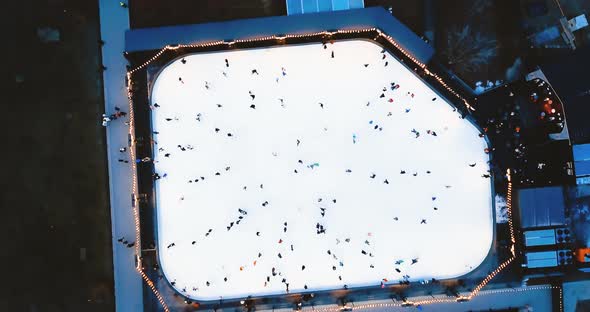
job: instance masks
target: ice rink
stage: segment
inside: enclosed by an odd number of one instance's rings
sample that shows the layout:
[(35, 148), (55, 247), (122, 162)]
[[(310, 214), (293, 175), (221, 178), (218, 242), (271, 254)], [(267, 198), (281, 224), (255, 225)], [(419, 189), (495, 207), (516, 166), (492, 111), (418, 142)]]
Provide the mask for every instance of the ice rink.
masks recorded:
[(477, 267), (485, 258), (491, 246), (493, 234), (492, 181), (484, 176), (489, 168), (485, 142), (478, 130), (401, 63), (375, 43), (363, 40), (353, 40), (324, 45), (319, 43), (188, 55), (167, 65), (156, 78), (151, 93), (152, 117), (155, 145), (155, 170), (161, 178), (155, 182), (156, 191), (158, 248), (161, 268), (174, 287), (186, 296), (198, 300), (212, 300), (320, 290), (396, 283), (402, 280), (444, 279), (464, 275)]

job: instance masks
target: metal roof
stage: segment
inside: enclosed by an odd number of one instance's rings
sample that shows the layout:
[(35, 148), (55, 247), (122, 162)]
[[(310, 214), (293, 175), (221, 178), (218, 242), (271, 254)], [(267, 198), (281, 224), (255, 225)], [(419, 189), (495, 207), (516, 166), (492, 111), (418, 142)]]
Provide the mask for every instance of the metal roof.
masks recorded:
[(552, 245), (556, 243), (555, 236), (555, 229), (547, 229), (545, 230), (525, 231), (524, 234), (525, 242), (525, 246), (533, 246)]
[(320, 12), (331, 11), (345, 10), (352, 9), (364, 8), (364, 1), (362, 0), (293, 0), (286, 0), (287, 15), (304, 14)]
[(574, 166), (576, 177), (581, 177), (590, 176), (590, 144), (582, 144), (573, 146)]
[(557, 261), (557, 255), (556, 251), (545, 251), (541, 252), (529, 252), (525, 254), (527, 262), (527, 268), (533, 268), (552, 267), (557, 266), (558, 262)]
[(540, 227), (561, 225), (565, 224), (565, 204), (564, 195), (562, 187), (556, 186), (554, 187), (549, 187), (522, 189), (518, 191), (518, 202), (520, 213), (521, 228), (531, 228)]

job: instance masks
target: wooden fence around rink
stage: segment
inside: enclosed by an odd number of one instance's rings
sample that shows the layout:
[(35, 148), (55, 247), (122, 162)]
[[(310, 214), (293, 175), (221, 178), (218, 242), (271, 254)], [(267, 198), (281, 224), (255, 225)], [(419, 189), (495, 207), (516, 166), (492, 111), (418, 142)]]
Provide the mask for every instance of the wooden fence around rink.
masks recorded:
[[(427, 68), (425, 64), (420, 62), (404, 49), (390, 36), (376, 28), (364, 28), (366, 29), (326, 31), (304, 34), (295, 34), (279, 35), (248, 39), (240, 39), (232, 41), (215, 41), (197, 44), (167, 45), (145, 62), (127, 72), (127, 92), (129, 108), (129, 134), (131, 143), (130, 152), (132, 162), (132, 194), (134, 201), (138, 203), (138, 190), (136, 156), (135, 125), (132, 88), (133, 84), (133, 74), (160, 58), (164, 53), (182, 48), (193, 48), (230, 47), (236, 44), (251, 43), (274, 42), (279, 45), (288, 39), (301, 39), (317, 37), (329, 39), (334, 35), (375, 34), (374, 40), (383, 39), (393, 45), (396, 49), (417, 66), (422, 69), (425, 74), (433, 78), (445, 89), (460, 100), (468, 110), (475, 111), (468, 101), (452, 88), (439, 76)], [(414, 306), (441, 303), (454, 302), (472, 299), (498, 274), (507, 266), (515, 260), (515, 241), (512, 217), (512, 183), (510, 179), (510, 169), (507, 173), (508, 179), (507, 206), (511, 241), (511, 248), (512, 256), (500, 265), (492, 272), (467, 296), (438, 298), (416, 301), (406, 301), (402, 303), (366, 304), (353, 306), (354, 310), (370, 308), (377, 308), (410, 305)], [(164, 311), (169, 312), (169, 308), (153, 282), (143, 270), (141, 254), (140, 227), (138, 204), (133, 207), (136, 240), (135, 249), (137, 263), (136, 269), (146, 284), (152, 291), (161, 305)], [(330, 307), (313, 310), (318, 312), (339, 311), (341, 307)]]

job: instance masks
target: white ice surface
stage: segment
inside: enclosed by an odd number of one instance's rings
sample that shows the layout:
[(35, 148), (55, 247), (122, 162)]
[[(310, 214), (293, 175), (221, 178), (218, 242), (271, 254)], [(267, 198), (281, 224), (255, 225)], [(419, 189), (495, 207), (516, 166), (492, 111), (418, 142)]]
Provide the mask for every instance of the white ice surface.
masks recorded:
[[(195, 54), (174, 61), (161, 71), (152, 89), (151, 102), (161, 106), (153, 109), (153, 128), (158, 148), (155, 167), (160, 176), (167, 175), (156, 182), (158, 247), (162, 270), (177, 290), (194, 299), (207, 300), (286, 293), (285, 278), (291, 292), (307, 291), (379, 284), (384, 279), (395, 284), (406, 274), (413, 280), (456, 277), (470, 272), (484, 260), (491, 246), (493, 231), (491, 181), (480, 176), (488, 170), (485, 140), (477, 136), (479, 131), (401, 63), (388, 53), (383, 61), (381, 47), (369, 41), (355, 40), (328, 44), (327, 49), (315, 44)], [(248, 211), (243, 220), (229, 231), (225, 228), (240, 217), (239, 208)], [(326, 234), (316, 234), (317, 222), (325, 226)], [(391, 82), (401, 85), (395, 92), (390, 90)], [(414, 128), (421, 133), (418, 139), (410, 130)], [(434, 130), (438, 136), (428, 135), (426, 130)], [(321, 216), (320, 207), (326, 208), (325, 218)], [(182, 152), (178, 145), (193, 148)], [(273, 266), (280, 275), (271, 276)], [(395, 260), (404, 260), (403, 264), (395, 266)], [(252, 101), (249, 90), (257, 97)], [(266, 276), (272, 277), (265, 287)], [(250, 73), (256, 68), (260, 75)]]

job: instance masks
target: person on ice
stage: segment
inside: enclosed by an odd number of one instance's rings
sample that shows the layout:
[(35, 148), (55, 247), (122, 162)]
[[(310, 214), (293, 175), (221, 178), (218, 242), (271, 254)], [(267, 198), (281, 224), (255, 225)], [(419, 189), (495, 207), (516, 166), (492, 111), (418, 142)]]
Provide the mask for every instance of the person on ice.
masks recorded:
[(315, 162), (317, 163), (313, 163), (307, 166), (308, 168), (313, 169), (316, 167), (319, 167), (319, 163)]

